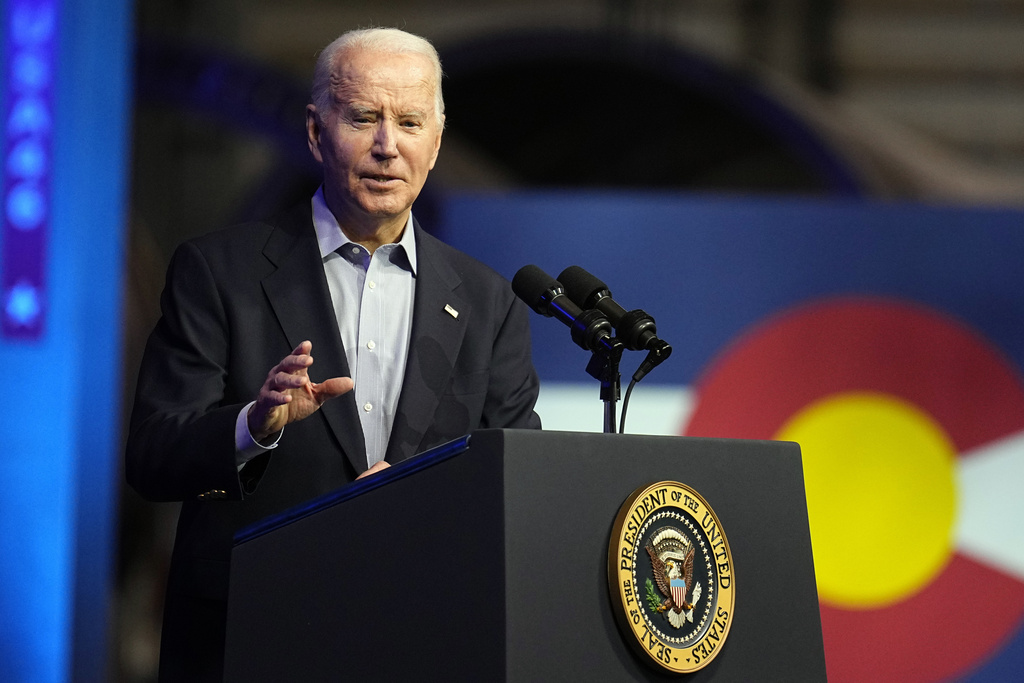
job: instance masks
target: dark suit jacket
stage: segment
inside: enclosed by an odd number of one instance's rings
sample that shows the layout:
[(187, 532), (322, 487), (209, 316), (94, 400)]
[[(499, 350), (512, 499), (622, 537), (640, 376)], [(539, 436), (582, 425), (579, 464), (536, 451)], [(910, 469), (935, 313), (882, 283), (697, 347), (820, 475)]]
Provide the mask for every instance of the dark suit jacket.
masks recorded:
[[(278, 448), (249, 462), (239, 475), (235, 466), (234, 423), (242, 406), (255, 398), (270, 369), (304, 339), (313, 343), (310, 377), (315, 381), (350, 374), (340, 338), (308, 203), (273, 220), (234, 227), (184, 243), (173, 256), (161, 302), (162, 316), (148, 343), (140, 372), (126, 455), (127, 481), (148, 500), (183, 501), (168, 584), (168, 607), (179, 596), (225, 602), (232, 535), (243, 526), (352, 481), (366, 467), (364, 442), (352, 393), (327, 402), (317, 414), (286, 427)], [(481, 427), (538, 428), (541, 422), (533, 410), (539, 384), (531, 362), (527, 308), (513, 296), (507, 282), (492, 270), (417, 228), (418, 267), (409, 358), (386, 459), (392, 463)], [(165, 617), (165, 629), (189, 628), (171, 618)], [(447, 305), (459, 313), (456, 318), (444, 309)]]

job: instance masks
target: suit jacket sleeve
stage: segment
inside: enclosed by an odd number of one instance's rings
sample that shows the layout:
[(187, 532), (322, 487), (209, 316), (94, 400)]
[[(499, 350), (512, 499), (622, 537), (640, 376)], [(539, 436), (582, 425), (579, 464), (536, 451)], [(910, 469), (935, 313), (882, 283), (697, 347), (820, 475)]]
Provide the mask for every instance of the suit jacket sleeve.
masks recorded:
[(541, 428), (541, 421), (534, 409), (539, 390), (539, 382), (532, 363), (528, 311), (527, 307), (517, 299), (512, 298), (495, 340), (493, 349), (491, 378), (480, 423), (481, 428)]
[[(196, 244), (184, 243), (173, 256), (161, 302), (162, 316), (148, 341), (141, 366), (126, 451), (126, 479), (142, 495), (150, 500), (167, 501), (190, 499), (210, 491), (223, 491), (227, 498), (240, 498), (247, 483), (240, 480), (235, 461), (234, 426), (238, 414), (246, 402), (225, 400), (229, 331), (218, 288), (208, 264)], [(242, 470), (258, 477), (263, 461)]]

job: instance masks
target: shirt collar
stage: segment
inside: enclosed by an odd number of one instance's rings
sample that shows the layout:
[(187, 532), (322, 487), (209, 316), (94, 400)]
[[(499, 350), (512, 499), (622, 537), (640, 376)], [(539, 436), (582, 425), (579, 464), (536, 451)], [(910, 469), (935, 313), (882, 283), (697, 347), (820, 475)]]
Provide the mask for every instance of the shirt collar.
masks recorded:
[[(345, 235), (341, 229), (335, 217), (328, 207), (323, 195), (322, 184), (311, 199), (313, 220), (322, 259), (326, 257), (344, 245), (352, 243)], [(399, 248), (403, 249), (413, 274), (417, 273), (417, 255), (415, 234), (411, 212), (401, 237), (397, 244)]]

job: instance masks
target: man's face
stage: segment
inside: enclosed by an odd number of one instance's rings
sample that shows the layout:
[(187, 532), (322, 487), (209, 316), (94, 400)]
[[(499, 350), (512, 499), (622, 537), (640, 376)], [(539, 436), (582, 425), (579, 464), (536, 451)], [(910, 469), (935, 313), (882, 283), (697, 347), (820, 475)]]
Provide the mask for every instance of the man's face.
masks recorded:
[(435, 162), (440, 145), (442, 129), (435, 110), (435, 83), (433, 66), (426, 57), (414, 54), (392, 54), (360, 50), (349, 50), (338, 55), (337, 79), (332, 79), (332, 107), (327, 112), (317, 112), (312, 104), (307, 109), (307, 128), (310, 150), (323, 167), (325, 200), (344, 229), (374, 229), (406, 221), (410, 209)]

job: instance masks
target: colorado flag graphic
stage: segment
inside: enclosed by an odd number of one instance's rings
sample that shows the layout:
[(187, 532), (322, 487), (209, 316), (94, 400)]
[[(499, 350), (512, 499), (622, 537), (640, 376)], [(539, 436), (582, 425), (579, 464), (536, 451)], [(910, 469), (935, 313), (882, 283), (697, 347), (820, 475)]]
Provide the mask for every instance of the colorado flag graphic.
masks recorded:
[[(520, 266), (533, 263), (555, 276), (568, 265), (580, 265), (605, 281), (620, 305), (647, 310), (657, 321), (659, 336), (673, 344), (673, 356), (636, 387), (627, 410), (626, 432), (794, 440), (801, 445), (829, 681), (1024, 681), (1024, 212), (845, 201), (681, 197), (676, 195), (595, 193), (456, 195), (443, 202), (443, 237), (511, 277)], [(546, 428), (600, 432), (603, 414), (597, 384), (583, 371), (589, 359), (558, 322), (533, 315), (533, 356), (544, 387), (538, 408)], [(623, 358), (622, 374), (626, 382), (643, 355)]]

